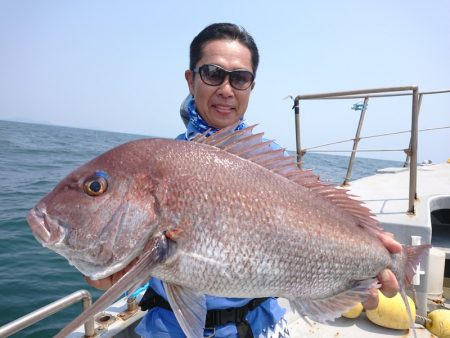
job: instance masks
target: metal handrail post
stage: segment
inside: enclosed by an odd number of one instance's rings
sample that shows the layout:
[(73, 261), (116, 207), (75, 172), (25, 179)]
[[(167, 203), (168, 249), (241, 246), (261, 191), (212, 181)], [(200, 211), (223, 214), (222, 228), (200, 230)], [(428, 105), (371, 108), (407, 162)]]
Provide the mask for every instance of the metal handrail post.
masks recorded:
[[(0, 337), (7, 337), (27, 327), (32, 325), (41, 320), (52, 315), (57, 312), (62, 310), (81, 300), (84, 311), (92, 305), (92, 297), (88, 290), (80, 290), (71, 294), (34, 311), (7, 324), (1, 327), (0, 328)], [(85, 337), (94, 337), (95, 335), (94, 318), (90, 318), (85, 324)]]
[(300, 110), (299, 103), (300, 99), (296, 98), (294, 100), (294, 105), (295, 121), (296, 141), (297, 164), (297, 165), (299, 169), (301, 169), (302, 157), (301, 143), (300, 134)]
[[(85, 337), (95, 337), (96, 333), (95, 332), (95, 326), (94, 317), (91, 317), (89, 320), (84, 323), (85, 333)], [(82, 306), (84, 312), (92, 306), (92, 297), (90, 293), (86, 290), (79, 290), (87, 293), (86, 297), (82, 297)]]
[[(418, 114), (420, 114), (421, 105), (423, 96), (423, 93), (421, 93), (419, 94), (418, 107)], [(403, 166), (405, 168), (409, 167), (410, 159), (410, 154), (408, 153), (406, 157), (405, 162)], [(410, 139), (409, 148), (407, 149), (411, 149), (411, 141)]]
[(360, 117), (357, 129), (354, 140), (353, 145), (352, 151), (347, 170), (347, 173), (345, 178), (342, 184), (342, 186), (347, 186), (349, 181), (351, 177), (353, 164), (354, 160), (355, 159), (358, 146), (360, 139), (360, 135), (362, 128), (367, 107), (369, 99), (369, 97), (365, 97), (364, 100), (364, 105), (362, 110), (360, 114)]
[(410, 158), (411, 158), (409, 169), (410, 171), (409, 194), (409, 202), (408, 213), (414, 214), (414, 203), (417, 196), (417, 162), (418, 152), (417, 154), (418, 146), (418, 123), (419, 101), (419, 96), (418, 87), (414, 87), (413, 91), (412, 108), (411, 134)]

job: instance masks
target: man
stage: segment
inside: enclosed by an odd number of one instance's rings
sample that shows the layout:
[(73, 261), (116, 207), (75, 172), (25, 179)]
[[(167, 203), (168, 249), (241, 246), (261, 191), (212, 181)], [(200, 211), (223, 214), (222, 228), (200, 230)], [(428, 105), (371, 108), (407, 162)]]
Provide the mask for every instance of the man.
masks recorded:
[[(245, 128), (243, 118), (247, 108), (251, 92), (255, 85), (255, 77), (259, 61), (258, 49), (251, 35), (242, 28), (233, 24), (220, 23), (208, 26), (195, 37), (190, 46), (190, 67), (184, 72), (190, 93), (181, 112), (187, 128), (186, 132), (179, 135), (178, 139), (189, 140), (197, 134), (206, 132), (213, 133), (225, 127), (236, 124), (236, 129)], [(290, 337), (283, 317), (285, 310), (280, 307), (275, 298), (249, 299), (239, 299), (207, 296), (207, 305), (208, 313), (206, 327), (213, 330), (205, 330), (206, 336), (214, 333), (215, 337), (235, 337), (246, 338), (262, 336)], [(162, 282), (152, 277), (146, 297), (149, 311), (136, 329), (137, 333), (144, 337), (185, 337), (173, 313), (168, 305)], [(378, 276), (387, 295), (394, 295), (398, 288), (396, 278), (387, 270)], [(92, 286), (100, 288), (108, 288), (124, 274), (126, 270), (100, 281), (88, 281)], [(391, 252), (398, 252), (402, 247), (387, 234), (382, 234), (382, 241)], [(377, 290), (374, 290), (373, 296), (365, 303), (366, 307), (377, 307)], [(233, 314), (225, 320), (221, 320), (224, 313)]]

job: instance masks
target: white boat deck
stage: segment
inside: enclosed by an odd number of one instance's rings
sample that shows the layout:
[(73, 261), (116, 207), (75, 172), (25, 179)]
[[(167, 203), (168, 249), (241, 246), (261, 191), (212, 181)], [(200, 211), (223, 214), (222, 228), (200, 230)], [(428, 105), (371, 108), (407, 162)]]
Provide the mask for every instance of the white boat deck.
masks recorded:
[[(288, 323), (288, 327), (291, 338), (348, 338), (391, 337), (415, 337), (412, 330), (396, 330), (381, 327), (370, 322), (365, 316), (364, 311), (358, 319), (349, 319), (342, 317), (337, 319), (333, 322), (328, 324), (323, 324), (312, 321), (308, 319), (308, 323), (296, 314), (292, 313), (287, 300), (283, 299), (279, 299), (280, 304), (288, 310), (286, 317)], [(416, 323), (415, 330), (418, 338), (431, 338), (436, 337), (422, 326)]]
[[(388, 168), (380, 171), (381, 173), (351, 182), (349, 191), (354, 194), (370, 208), (385, 229), (394, 233), (400, 242), (410, 244), (409, 236), (414, 235), (413, 231), (417, 231), (419, 236), (423, 236), (422, 243), (430, 243), (431, 237), (431, 227), (430, 212), (439, 209), (450, 209), (450, 163), (418, 166), (417, 175), (417, 199), (415, 203), (415, 215), (407, 215), (409, 190), (409, 168)], [(450, 237), (443, 248), (447, 253), (447, 257), (450, 258)]]

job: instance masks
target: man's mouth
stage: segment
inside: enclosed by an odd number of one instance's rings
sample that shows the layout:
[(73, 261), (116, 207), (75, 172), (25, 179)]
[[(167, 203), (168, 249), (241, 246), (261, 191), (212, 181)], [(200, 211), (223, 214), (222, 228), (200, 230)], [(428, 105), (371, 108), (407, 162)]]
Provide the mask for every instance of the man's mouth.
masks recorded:
[(231, 106), (219, 105), (215, 105), (211, 106), (219, 113), (222, 114), (228, 114), (232, 113), (235, 109)]

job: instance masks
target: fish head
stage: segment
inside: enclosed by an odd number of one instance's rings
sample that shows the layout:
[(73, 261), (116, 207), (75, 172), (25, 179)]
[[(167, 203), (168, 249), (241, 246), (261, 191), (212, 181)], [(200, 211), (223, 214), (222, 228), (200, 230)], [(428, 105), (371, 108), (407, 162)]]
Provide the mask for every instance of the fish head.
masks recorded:
[(27, 219), (34, 235), (41, 244), (63, 256), (82, 273), (92, 279), (101, 279), (121, 270), (135, 258), (141, 254), (147, 241), (156, 230), (158, 221), (157, 192), (161, 187), (151, 173), (146, 173), (147, 168), (143, 166), (142, 157), (147, 155), (135, 151), (136, 146), (133, 142), (111, 150), (77, 169), (66, 177), (28, 213)]

